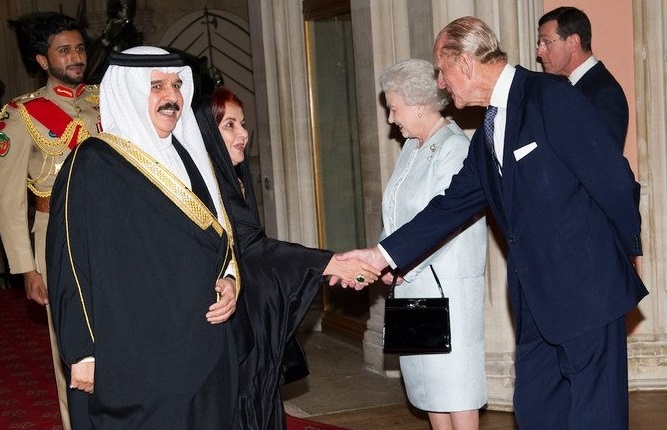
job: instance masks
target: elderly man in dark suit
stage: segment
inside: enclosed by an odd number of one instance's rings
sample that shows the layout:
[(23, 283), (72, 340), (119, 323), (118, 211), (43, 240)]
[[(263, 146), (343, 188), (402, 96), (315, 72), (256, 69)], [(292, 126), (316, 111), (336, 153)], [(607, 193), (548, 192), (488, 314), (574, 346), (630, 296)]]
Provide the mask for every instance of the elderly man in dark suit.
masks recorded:
[(538, 36), (536, 52), (545, 72), (564, 76), (590, 100), (612, 131), (617, 145), (623, 150), (627, 133), (629, 113), (627, 101), (622, 88), (606, 67), (593, 54), (591, 46), (592, 34), (590, 20), (584, 12), (574, 7), (559, 7), (543, 15), (538, 22)]
[(633, 198), (635, 183), (632, 171), (618, 147), (606, 143), (615, 138), (590, 103), (570, 85), (550, 75), (510, 66), (494, 34), (482, 20), (465, 16), (448, 24), (437, 37), (434, 57), (439, 71), (439, 86), (449, 91), (457, 107), (488, 106), (483, 125), (474, 134), (466, 161), (443, 195), (437, 195), (413, 220), (383, 240), (377, 247), (349, 252), (344, 258), (362, 258), (380, 269), (389, 265), (402, 272), (441, 244), (449, 235), (487, 205), (495, 218), (508, 247), (508, 287), (513, 308), (517, 342), (516, 361), (515, 415), (521, 429), (626, 429), (628, 425), (626, 314), (648, 293), (627, 256), (641, 255), (640, 217)]

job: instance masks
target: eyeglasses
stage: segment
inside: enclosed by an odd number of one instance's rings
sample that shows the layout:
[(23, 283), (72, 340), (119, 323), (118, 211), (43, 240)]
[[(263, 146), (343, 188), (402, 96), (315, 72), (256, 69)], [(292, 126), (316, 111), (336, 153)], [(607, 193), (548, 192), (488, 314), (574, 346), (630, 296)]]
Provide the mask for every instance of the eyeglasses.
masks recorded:
[(557, 38), (552, 40), (546, 39), (539, 39), (536, 44), (536, 49), (544, 48), (547, 49), (554, 43), (558, 41), (562, 41), (565, 40), (561, 38)]

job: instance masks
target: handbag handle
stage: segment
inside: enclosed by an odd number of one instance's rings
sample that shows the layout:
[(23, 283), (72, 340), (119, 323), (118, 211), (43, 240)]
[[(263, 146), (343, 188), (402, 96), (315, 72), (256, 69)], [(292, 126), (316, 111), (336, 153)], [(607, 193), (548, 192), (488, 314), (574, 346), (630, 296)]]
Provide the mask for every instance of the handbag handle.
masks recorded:
[[(445, 296), (438, 277), (432, 265), (429, 265), (430, 268), (436, 281), (438, 288), (441, 294), (441, 298), (445, 298)], [(393, 299), (394, 297), (394, 290), (395, 288), (398, 275), (395, 274), (393, 278), (388, 297), (389, 299)]]

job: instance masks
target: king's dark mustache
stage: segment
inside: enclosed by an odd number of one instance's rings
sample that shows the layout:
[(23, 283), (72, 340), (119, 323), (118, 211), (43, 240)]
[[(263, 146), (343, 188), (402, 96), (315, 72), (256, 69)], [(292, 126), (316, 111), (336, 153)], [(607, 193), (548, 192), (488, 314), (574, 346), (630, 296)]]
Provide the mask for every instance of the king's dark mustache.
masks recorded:
[(169, 110), (180, 111), (180, 108), (178, 104), (174, 102), (168, 102), (163, 105), (162, 105), (158, 108), (158, 112), (166, 110)]

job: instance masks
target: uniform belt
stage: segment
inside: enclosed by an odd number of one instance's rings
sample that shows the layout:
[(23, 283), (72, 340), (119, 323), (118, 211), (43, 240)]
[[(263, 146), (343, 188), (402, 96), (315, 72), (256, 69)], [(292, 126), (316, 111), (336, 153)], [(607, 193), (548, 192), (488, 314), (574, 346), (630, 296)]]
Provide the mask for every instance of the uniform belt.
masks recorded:
[(50, 211), (50, 197), (45, 197), (35, 196), (35, 209), (40, 212), (47, 213), (51, 212)]

